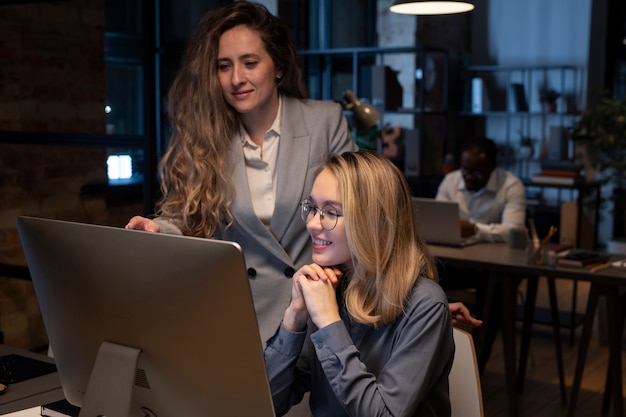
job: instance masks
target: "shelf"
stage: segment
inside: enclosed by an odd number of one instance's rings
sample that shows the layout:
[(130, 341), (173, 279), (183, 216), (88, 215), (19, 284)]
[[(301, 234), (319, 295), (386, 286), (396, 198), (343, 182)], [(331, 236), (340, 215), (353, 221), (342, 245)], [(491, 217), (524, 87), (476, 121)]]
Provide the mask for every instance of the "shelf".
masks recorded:
[[(460, 115), (469, 126), (464, 129), (474, 136), (483, 136), (491, 138), (501, 147), (500, 158), (502, 167), (512, 171), (521, 177), (529, 175), (527, 162), (520, 160), (519, 144), (521, 136), (535, 139), (534, 154), (553, 159), (568, 159), (574, 157), (574, 145), (570, 140), (570, 135), (578, 115), (579, 102), (582, 101), (582, 69), (572, 65), (498, 66), (488, 65), (468, 66), (466, 76), (467, 81), (465, 102)], [(547, 111), (541, 102), (539, 93), (542, 88), (556, 89), (560, 94), (556, 111)]]
[(576, 190), (580, 190), (594, 188), (598, 187), (602, 185), (603, 181), (584, 181), (576, 182), (573, 184), (562, 184), (542, 183), (534, 182), (529, 179), (521, 179), (525, 187), (551, 188), (567, 189)]
[[(453, 151), (448, 139), (449, 113), (448, 81), (449, 57), (447, 50), (417, 45), (401, 47), (372, 47), (336, 48), (298, 51), (302, 59), (303, 76), (307, 81), (310, 99), (342, 101), (345, 90), (349, 89), (363, 102), (373, 105), (380, 112), (379, 128), (388, 124), (405, 129), (403, 153), (396, 161), (406, 176), (426, 176), (440, 174), (445, 154)], [(352, 134), (360, 145), (369, 148), (372, 141), (358, 141), (356, 129)], [(354, 125), (352, 111), (343, 111), (350, 125)]]
[(536, 117), (540, 116), (545, 117), (574, 117), (578, 115), (573, 113), (557, 112), (531, 112), (509, 111), (503, 111), (494, 110), (492, 111), (486, 111), (478, 113), (474, 112), (464, 111), (460, 113), (463, 116), (484, 117), (488, 117), (492, 116), (497, 117), (499, 116), (504, 117), (510, 117), (514, 116), (525, 117)]

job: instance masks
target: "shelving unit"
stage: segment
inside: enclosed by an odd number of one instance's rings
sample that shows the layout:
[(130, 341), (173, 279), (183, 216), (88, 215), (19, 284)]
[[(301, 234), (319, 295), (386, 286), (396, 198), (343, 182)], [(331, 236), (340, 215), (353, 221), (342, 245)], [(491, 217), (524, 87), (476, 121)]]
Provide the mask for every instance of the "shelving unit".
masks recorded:
[[(539, 160), (565, 160), (573, 158), (573, 146), (569, 138), (569, 132), (576, 119), (581, 98), (582, 70), (576, 66), (566, 65), (554, 66), (472, 66), (467, 69), (467, 92), (465, 108), (461, 115), (473, 119), (473, 132), (492, 138), (502, 146), (501, 164), (517, 173), (520, 177), (527, 178), (539, 169)], [(540, 88), (552, 88), (561, 94), (555, 112), (548, 112), (543, 109), (539, 99)], [(533, 157), (528, 158), (520, 158), (519, 147), (520, 135), (536, 138)], [(483, 92), (479, 93), (471, 88), (473, 79), (482, 79)], [(472, 110), (472, 104), (479, 95), (483, 103), (482, 108)]]
[[(448, 74), (449, 58), (446, 50), (421, 46), (405, 47), (371, 47), (304, 50), (297, 52), (303, 59), (303, 69), (311, 99), (342, 101), (344, 90), (349, 89), (362, 101), (374, 105), (381, 113), (380, 128), (386, 124), (404, 128), (404, 159), (401, 164), (407, 177), (425, 177), (438, 175), (441, 171), (443, 157), (449, 149), (448, 134)], [(347, 119), (352, 126), (351, 112), (346, 111)]]
[[(467, 69), (466, 99), (462, 119), (470, 121), (469, 131), (475, 136), (481, 135), (494, 139), (501, 147), (499, 165), (511, 170), (524, 180), (527, 192), (537, 191), (544, 196), (547, 192), (552, 198), (548, 204), (543, 200), (537, 205), (529, 205), (529, 210), (544, 220), (538, 225), (546, 229), (551, 225), (559, 225), (561, 218), (561, 204), (566, 201), (575, 201), (577, 211), (574, 246), (594, 248), (596, 244), (600, 194), (600, 184), (596, 182), (575, 184), (570, 186), (555, 184), (537, 184), (528, 180), (532, 175), (539, 172), (543, 161), (561, 161), (574, 159), (573, 143), (570, 139), (570, 130), (576, 121), (579, 105), (581, 101), (582, 69), (571, 65), (541, 66), (472, 66)], [(569, 312), (562, 312), (565, 324), (570, 328), (570, 344), (574, 343), (574, 329), (580, 322), (580, 316), (575, 314), (577, 298), (577, 284), (573, 288), (572, 303)], [(539, 100), (541, 88), (553, 89), (560, 93), (555, 112), (546, 111)], [(520, 135), (536, 138), (533, 156), (520, 156)], [(583, 239), (585, 210), (591, 215), (592, 228), (587, 239)], [(473, 90), (474, 79), (481, 79), (482, 91)]]

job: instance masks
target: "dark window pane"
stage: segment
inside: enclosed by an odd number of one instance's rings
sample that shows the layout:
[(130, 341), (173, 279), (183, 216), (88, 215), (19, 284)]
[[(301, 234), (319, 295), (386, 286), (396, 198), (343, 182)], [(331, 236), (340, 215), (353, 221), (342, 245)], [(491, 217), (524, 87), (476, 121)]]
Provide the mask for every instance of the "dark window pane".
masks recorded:
[(106, 0), (106, 9), (105, 24), (107, 32), (111, 32), (129, 34), (141, 34), (143, 30), (142, 11), (142, 0)]
[(143, 123), (144, 108), (143, 101), (143, 70), (142, 65), (112, 63), (108, 61), (106, 67), (107, 89), (105, 110), (106, 114), (107, 134), (123, 134), (140, 135), (144, 134)]

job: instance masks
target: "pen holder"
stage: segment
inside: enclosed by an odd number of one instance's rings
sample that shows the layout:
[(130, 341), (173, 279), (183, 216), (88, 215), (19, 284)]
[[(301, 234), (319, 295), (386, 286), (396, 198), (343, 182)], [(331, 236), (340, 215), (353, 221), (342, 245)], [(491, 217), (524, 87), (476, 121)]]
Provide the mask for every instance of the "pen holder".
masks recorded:
[(511, 248), (516, 249), (524, 249), (532, 242), (528, 243), (528, 232), (524, 229), (511, 229), (509, 232), (509, 244)]
[(545, 265), (548, 261), (548, 248), (544, 245), (541, 244), (537, 245), (533, 244), (533, 242), (529, 242), (526, 248), (526, 254), (527, 264), (532, 265)]

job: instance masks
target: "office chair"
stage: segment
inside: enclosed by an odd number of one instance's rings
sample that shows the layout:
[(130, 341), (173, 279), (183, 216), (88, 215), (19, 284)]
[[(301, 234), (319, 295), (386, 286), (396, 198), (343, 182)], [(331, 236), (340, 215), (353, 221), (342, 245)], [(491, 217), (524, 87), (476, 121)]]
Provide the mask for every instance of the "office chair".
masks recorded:
[(449, 389), (451, 405), (451, 417), (484, 417), (482, 394), (478, 365), (472, 336), (469, 332), (455, 327), (453, 331), (455, 346), (455, 352), (453, 364), (449, 376)]

